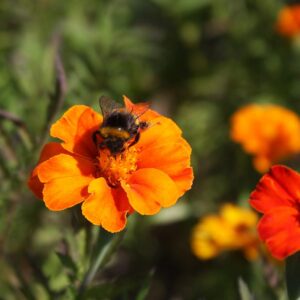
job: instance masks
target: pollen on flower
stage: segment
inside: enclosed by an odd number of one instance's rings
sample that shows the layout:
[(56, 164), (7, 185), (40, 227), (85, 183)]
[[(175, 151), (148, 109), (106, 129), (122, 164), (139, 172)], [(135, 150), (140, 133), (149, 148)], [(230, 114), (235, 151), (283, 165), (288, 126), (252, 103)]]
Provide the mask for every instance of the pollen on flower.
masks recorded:
[(101, 150), (99, 156), (97, 157), (99, 164), (99, 170), (100, 176), (103, 176), (107, 181), (110, 186), (115, 187), (119, 186), (121, 180), (126, 180), (129, 176), (131, 174), (137, 169), (137, 165), (138, 151), (133, 147), (129, 147), (123, 152), (116, 155), (112, 155), (108, 149)]

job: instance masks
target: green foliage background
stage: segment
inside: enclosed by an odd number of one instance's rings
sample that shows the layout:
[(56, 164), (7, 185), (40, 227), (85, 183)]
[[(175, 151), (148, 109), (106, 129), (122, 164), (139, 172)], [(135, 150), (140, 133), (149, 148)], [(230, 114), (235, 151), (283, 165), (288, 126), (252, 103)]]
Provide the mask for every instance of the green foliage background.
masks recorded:
[[(98, 110), (98, 97), (104, 94), (120, 101), (123, 94), (135, 101), (152, 101), (153, 108), (173, 118), (182, 128), (185, 136), (192, 146), (195, 177), (194, 188), (181, 199), (177, 205), (152, 217), (130, 216), (128, 233), (113, 260), (95, 279), (81, 299), (238, 299), (238, 277), (243, 278), (257, 299), (284, 299), (279, 269), (279, 283), (273, 286), (262, 262), (249, 263), (238, 253), (229, 253), (209, 262), (201, 262), (194, 257), (189, 247), (190, 231), (200, 216), (218, 210), (219, 204), (229, 201), (246, 205), (249, 194), (260, 177), (251, 166), (251, 158), (229, 139), (229, 122), (231, 114), (242, 105), (252, 102), (267, 102), (276, 103), (300, 112), (300, 41), (291, 41), (278, 36), (273, 28), (278, 11), (285, 3), (272, 0), (145, 0), (90, 0), (86, 1), (32, 0), (0, 0), (0, 108), (20, 118), (25, 126), (17, 126), (5, 117), (0, 120), (0, 299), (75, 299), (78, 287), (89, 264), (96, 251), (93, 246), (99, 235), (99, 229), (86, 223), (77, 209), (60, 212), (50, 212), (31, 194), (26, 185), (28, 174), (36, 162), (41, 147), (48, 139), (47, 122), (58, 118), (64, 110), (74, 104), (88, 104)], [(57, 114), (49, 105), (54, 89), (55, 72), (54, 63), (57, 43), (66, 74), (67, 88), (64, 101)], [(286, 163), (296, 168), (300, 167), (298, 159)], [(104, 241), (111, 236), (101, 231), (100, 236)]]

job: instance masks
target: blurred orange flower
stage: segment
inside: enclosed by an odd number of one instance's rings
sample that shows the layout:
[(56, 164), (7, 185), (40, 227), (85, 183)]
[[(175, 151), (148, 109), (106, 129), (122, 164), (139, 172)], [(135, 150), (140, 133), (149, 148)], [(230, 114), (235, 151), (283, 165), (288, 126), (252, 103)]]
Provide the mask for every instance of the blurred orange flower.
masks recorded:
[(255, 229), (257, 221), (257, 215), (250, 210), (231, 204), (226, 204), (221, 207), (220, 215), (213, 214), (203, 217), (193, 229), (191, 242), (192, 250), (196, 256), (203, 260), (214, 258), (222, 252), (229, 250), (242, 250), (247, 259), (252, 260), (258, 257), (258, 238)]
[(98, 130), (103, 120), (102, 116), (89, 107), (82, 105), (74, 105), (51, 127), (50, 136), (61, 139), (62, 143), (49, 143), (44, 146), (38, 163), (30, 176), (28, 184), (37, 197), (42, 199), (50, 210), (56, 211), (66, 209), (82, 202), (82, 213), (91, 223), (101, 226), (112, 233), (122, 230), (126, 224), (126, 215), (135, 211), (144, 215), (152, 215), (158, 213), (161, 208), (173, 205), (191, 186), (193, 179), (193, 173), (190, 163), (191, 148), (181, 135), (181, 131), (173, 121), (149, 109), (143, 115), (139, 116), (141, 104), (134, 105), (128, 98), (124, 97), (125, 109), (134, 114), (141, 121), (150, 122), (150, 126), (142, 132), (139, 141), (134, 145), (125, 147), (123, 152), (112, 155), (108, 149), (96, 147), (93, 141), (93, 133)]
[(285, 108), (275, 105), (267, 104), (265, 105), (251, 104), (241, 108), (231, 117), (231, 137), (233, 141), (240, 143), (245, 151), (246, 152), (254, 156), (253, 163), (256, 170), (262, 173), (268, 170), (271, 165), (283, 159), (300, 152), (300, 118), (293, 112)]
[(291, 37), (292, 37), (296, 36), (300, 34), (300, 4), (291, 4), (293, 5), (286, 6), (284, 7), (280, 10), (277, 18), (276, 27), (277, 32), (284, 36)]
[(250, 204), (258, 211), (264, 214), (258, 225), (258, 232), (261, 239), (265, 242), (268, 249), (273, 256), (278, 259), (283, 259), (290, 255), (291, 255), (300, 250), (300, 226), (299, 222), (300, 218), (300, 174), (284, 166), (277, 165), (272, 167), (268, 173), (262, 177), (255, 189), (250, 196)]

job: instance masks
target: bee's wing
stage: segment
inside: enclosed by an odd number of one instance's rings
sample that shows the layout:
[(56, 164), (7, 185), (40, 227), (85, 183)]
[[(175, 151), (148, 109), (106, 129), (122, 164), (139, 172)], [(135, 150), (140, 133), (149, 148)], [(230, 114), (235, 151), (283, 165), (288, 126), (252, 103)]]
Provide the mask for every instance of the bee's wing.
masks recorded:
[(122, 108), (122, 105), (118, 103), (110, 98), (105, 96), (101, 96), (99, 100), (99, 104), (102, 112), (102, 114), (104, 118), (112, 112), (113, 110)]
[(150, 105), (151, 104), (147, 102), (135, 104), (127, 102), (128, 103), (124, 102), (126, 103), (126, 108), (129, 112), (134, 114), (136, 117), (140, 117), (141, 116), (149, 109)]
[(148, 109), (149, 111), (150, 103), (146, 102), (143, 103), (135, 104), (134, 113), (137, 117), (139, 117), (143, 115)]

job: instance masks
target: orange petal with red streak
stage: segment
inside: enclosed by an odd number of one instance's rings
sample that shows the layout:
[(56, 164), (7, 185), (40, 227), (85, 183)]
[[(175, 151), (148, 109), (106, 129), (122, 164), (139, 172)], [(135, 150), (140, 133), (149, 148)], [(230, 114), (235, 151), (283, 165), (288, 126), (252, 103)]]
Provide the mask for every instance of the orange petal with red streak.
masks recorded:
[[(120, 231), (125, 227), (126, 223), (126, 215), (130, 206), (124, 207), (124, 202), (128, 201), (122, 197), (115, 197), (115, 196), (112, 190), (107, 184), (105, 178), (97, 178), (91, 182), (88, 188), (89, 195), (82, 205), (82, 213), (89, 221), (95, 225), (101, 226), (105, 229), (110, 232), (116, 232)], [(121, 211), (120, 208), (126, 209)]]
[(170, 176), (170, 177), (175, 183), (177, 187), (179, 194), (179, 196), (181, 196), (187, 191), (191, 188), (193, 181), (194, 178), (193, 169), (190, 167), (187, 168), (182, 170), (182, 171), (175, 175)]
[[(52, 142), (45, 145), (44, 146), (41, 152), (41, 153), (37, 166), (51, 157), (55, 156), (55, 155), (63, 153), (67, 153), (67, 151), (58, 143)], [(28, 185), (31, 190), (35, 195), (37, 198), (42, 199), (43, 197), (42, 191), (43, 191), (44, 184), (40, 182), (40, 181), (37, 175), (37, 167), (35, 167), (30, 176), (28, 181)]]

